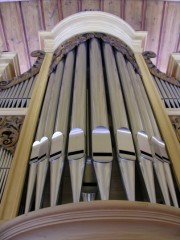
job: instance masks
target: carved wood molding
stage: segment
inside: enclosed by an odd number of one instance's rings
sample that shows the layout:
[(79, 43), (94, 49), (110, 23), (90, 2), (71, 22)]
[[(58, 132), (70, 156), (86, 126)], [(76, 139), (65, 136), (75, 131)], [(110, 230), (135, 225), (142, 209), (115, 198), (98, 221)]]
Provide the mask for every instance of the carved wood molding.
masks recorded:
[(176, 115), (178, 116), (169, 116), (171, 122), (173, 126), (177, 137), (179, 142), (180, 142), (180, 116)]
[(3, 240), (22, 240), (27, 239), (36, 240), (41, 238), (54, 240), (57, 239), (80, 239), (78, 240), (85, 239), (89, 240), (96, 239), (129, 239), (147, 240), (152, 239), (160, 240), (179, 239), (180, 233), (180, 210), (176, 208), (157, 204), (125, 201), (96, 201), (92, 202), (84, 202), (73, 204), (67, 204), (50, 208), (43, 209), (20, 216), (6, 223), (0, 227), (0, 239)]
[(140, 74), (140, 71), (135, 59), (134, 53), (133, 52), (128, 45), (127, 46), (124, 42), (117, 38), (113, 36), (108, 35), (103, 33), (85, 33), (87, 34), (82, 34), (75, 36), (68, 40), (63, 44), (60, 45), (55, 51), (53, 55), (53, 59), (50, 71), (50, 73), (52, 72), (63, 57), (74, 48), (80, 44), (87, 41), (88, 40), (94, 38), (98, 38), (105, 42), (109, 43), (112, 46), (116, 48), (116, 50), (120, 51), (131, 63), (139, 74)]
[(18, 76), (11, 79), (7, 80), (0, 81), (0, 90), (6, 89), (10, 87), (26, 80), (29, 79), (39, 73), (43, 60), (45, 56), (45, 52), (40, 50), (36, 50), (38, 51), (33, 51), (31, 54), (32, 57), (37, 57), (37, 59), (36, 61), (30, 69), (24, 73)]
[(151, 58), (155, 58), (156, 56), (157, 55), (153, 52), (149, 51), (146, 51), (142, 53), (143, 56), (146, 63), (148, 67), (150, 72), (152, 75), (157, 77), (172, 84), (177, 85), (179, 88), (180, 86), (180, 80), (179, 82), (176, 78), (172, 77), (169, 76), (162, 72), (152, 63)]
[(19, 138), (21, 127), (23, 123), (24, 119), (24, 116), (0, 116), (0, 146), (14, 154), (15, 149)]

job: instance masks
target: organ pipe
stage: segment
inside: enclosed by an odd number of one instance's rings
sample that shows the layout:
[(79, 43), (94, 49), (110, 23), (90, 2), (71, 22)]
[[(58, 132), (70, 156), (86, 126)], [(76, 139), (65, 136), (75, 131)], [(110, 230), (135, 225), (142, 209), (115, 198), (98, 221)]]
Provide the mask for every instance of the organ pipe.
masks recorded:
[(68, 157), (70, 170), (73, 199), (74, 202), (79, 202), (81, 194), (81, 189), (84, 172), (86, 156), (86, 117), (86, 98), (87, 100), (86, 93), (87, 83), (86, 79), (87, 57), (87, 50), (85, 44), (80, 44), (77, 50), (75, 71), (74, 82), (73, 98), (71, 118), (68, 147)]
[(154, 180), (152, 164), (152, 156), (147, 134), (145, 131), (140, 115), (139, 110), (131, 82), (131, 80), (129, 74), (127, 70), (126, 63), (124, 59), (122, 54), (118, 52), (116, 52), (116, 57), (118, 68), (122, 81), (123, 90), (124, 92), (127, 105), (127, 109), (129, 114), (129, 118), (131, 119), (131, 126), (133, 131), (133, 135), (135, 143), (138, 158), (140, 167), (146, 187), (147, 192), (150, 200), (152, 202), (156, 202), (155, 191)]
[(122, 92), (115, 60), (112, 48), (109, 44), (103, 44), (105, 65), (110, 101), (110, 105), (113, 124), (113, 133), (115, 137), (116, 147), (117, 156), (126, 191), (128, 200), (135, 201), (135, 164), (134, 160), (136, 160), (134, 145), (131, 132), (129, 125), (124, 102)]
[(112, 148), (110, 132), (108, 120), (107, 106), (106, 101), (104, 81), (104, 77), (102, 64), (102, 60), (100, 48), (100, 45), (97, 39), (92, 39), (90, 42), (90, 85), (91, 107), (91, 119), (92, 141), (92, 157), (97, 179), (101, 197), (102, 200), (108, 200), (109, 198), (110, 181), (111, 177), (112, 161), (113, 157), (112, 156)]

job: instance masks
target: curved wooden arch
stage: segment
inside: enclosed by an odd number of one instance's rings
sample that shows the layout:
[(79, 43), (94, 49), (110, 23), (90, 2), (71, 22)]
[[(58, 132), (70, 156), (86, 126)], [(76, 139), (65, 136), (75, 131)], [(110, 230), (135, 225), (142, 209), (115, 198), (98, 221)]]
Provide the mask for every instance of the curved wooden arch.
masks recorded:
[(29, 239), (33, 240), (42, 239), (49, 239), (53, 240), (60, 239), (62, 240), (67, 239), (85, 239), (89, 240), (96, 239), (94, 240), (107, 239), (123, 239), (154, 240), (152, 239), (160, 240), (179, 239), (180, 233), (180, 212), (177, 208), (156, 204), (138, 202), (116, 201), (96, 201), (89, 203), (68, 204), (52, 208), (48, 208), (17, 217), (16, 219), (12, 220), (5, 224), (0, 229), (0, 240), (20, 240)]
[(47, 52), (54, 52), (56, 48), (67, 40), (77, 35), (86, 33), (95, 32), (99, 32), (111, 35), (120, 39), (124, 42), (135, 52), (142, 52), (146, 42), (147, 32), (143, 31), (134, 31), (130, 25), (123, 20), (116, 16), (109, 13), (98, 11), (87, 11), (83, 12), (77, 13), (66, 18), (57, 24), (51, 31), (47, 32), (47, 31), (39, 33), (40, 43), (41, 49)]

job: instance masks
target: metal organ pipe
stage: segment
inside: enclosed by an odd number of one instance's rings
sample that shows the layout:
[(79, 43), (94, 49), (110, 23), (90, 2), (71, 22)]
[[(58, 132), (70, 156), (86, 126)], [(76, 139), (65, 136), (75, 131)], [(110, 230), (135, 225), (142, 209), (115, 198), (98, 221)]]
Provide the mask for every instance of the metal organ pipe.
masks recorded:
[(178, 205), (174, 187), (172, 183), (172, 179), (171, 172), (169, 167), (169, 163), (168, 156), (166, 151), (164, 142), (162, 140), (151, 108), (141, 80), (139, 75), (135, 72), (133, 67), (131, 63), (127, 63), (127, 67), (132, 76), (131, 81), (132, 79), (132, 85), (136, 94), (137, 100), (139, 106), (141, 117), (147, 133), (148, 133), (149, 139), (150, 144), (153, 157), (153, 164), (159, 184), (164, 200), (167, 205), (170, 205), (170, 199), (168, 189), (168, 187), (175, 207), (179, 206)]
[[(47, 115), (49, 103), (50, 96), (52, 88), (52, 83), (54, 79), (54, 74), (52, 74), (49, 80), (42, 108), (38, 126), (36, 134), (35, 140), (32, 147), (30, 159), (29, 164), (30, 164), (28, 182), (27, 194), (26, 199), (25, 212), (28, 212), (31, 206), (32, 202), (33, 192), (35, 187), (36, 179), (37, 177), (39, 180), (39, 184), (40, 186), (40, 182), (41, 174), (37, 175), (39, 159), (41, 163), (41, 156), (43, 161), (42, 153), (41, 155), (43, 149), (44, 143), (47, 143), (43, 137), (44, 134), (45, 122)], [(36, 208), (38, 208), (39, 201), (39, 197), (37, 197), (36, 204)], [(41, 168), (39, 167), (39, 174), (40, 173)], [(42, 189), (40, 193), (41, 195), (42, 193)], [(41, 153), (40, 150), (40, 145), (41, 147)], [(38, 191), (37, 192), (39, 195)]]
[(156, 174), (162, 193), (165, 201), (167, 205), (170, 205), (170, 201), (168, 193), (167, 184), (166, 185), (165, 175), (162, 164), (163, 164), (161, 161), (161, 157), (159, 158), (156, 156), (160, 156), (161, 147), (157, 139), (154, 135), (153, 133), (152, 124), (150, 123), (150, 119), (148, 115), (147, 109), (144, 103), (144, 99), (143, 98), (139, 87), (137, 81), (136, 74), (131, 64), (129, 63), (127, 63), (127, 67), (131, 76), (131, 79), (132, 85), (134, 89), (135, 94), (139, 107), (141, 117), (145, 128), (149, 138), (149, 141), (153, 158), (153, 164)]
[(109, 44), (105, 43), (103, 45), (105, 64), (105, 68), (107, 79), (109, 93), (110, 101), (110, 105), (113, 124), (113, 133), (115, 138), (117, 157), (119, 164), (127, 196), (128, 200), (135, 201), (135, 163), (134, 161), (136, 158), (133, 140), (126, 113), (124, 100), (123, 99), (122, 91), (117, 70), (116, 64), (112, 48)]
[(102, 64), (102, 59), (101, 55), (100, 44), (97, 39), (92, 39), (90, 42), (90, 87), (91, 109), (91, 119), (92, 141), (92, 156), (98, 184), (101, 198), (103, 200), (108, 200), (109, 198), (110, 183), (112, 166), (112, 158), (113, 160), (112, 152), (112, 148), (110, 132), (109, 128), (107, 108), (105, 92), (104, 79)]
[(68, 146), (68, 156), (70, 171), (72, 191), (73, 198), (73, 202), (79, 202), (81, 194), (81, 190), (84, 172), (86, 156), (86, 93), (87, 83), (86, 79), (87, 65), (87, 52), (86, 43), (79, 45), (77, 49), (76, 60), (75, 73), (74, 82), (73, 97), (72, 110), (70, 128)]
[(61, 90), (58, 104), (56, 116), (54, 133), (52, 137), (52, 141), (50, 155), (51, 184), (50, 185), (53, 190), (52, 192), (51, 190), (51, 206), (56, 205), (58, 198), (59, 190), (63, 171), (65, 158), (67, 153), (67, 143), (69, 127), (69, 121), (70, 121), (69, 117), (70, 113), (71, 97), (73, 82), (74, 67), (75, 59), (75, 53), (76, 52), (73, 51), (69, 52), (66, 58), (62, 80)]
[(133, 135), (138, 158), (140, 167), (142, 174), (146, 187), (149, 198), (151, 202), (156, 202), (155, 191), (154, 178), (153, 174), (152, 161), (152, 155), (149, 143), (147, 134), (143, 125), (135, 95), (133, 88), (131, 84), (131, 81), (129, 73), (127, 70), (127, 68), (125, 60), (122, 54), (121, 53), (116, 51), (115, 53), (117, 64), (121, 79), (124, 94), (126, 103), (127, 105), (127, 112), (128, 112)]
[(170, 167), (170, 161), (167, 153), (165, 144), (163, 141), (160, 133), (151, 107), (147, 96), (143, 85), (139, 75), (137, 73), (137, 78), (140, 89), (143, 96), (143, 99), (145, 103), (149, 118), (153, 128), (153, 136), (155, 136), (158, 141), (161, 160), (163, 163), (164, 167), (162, 165), (162, 169), (164, 168), (165, 176), (169, 190), (174, 206), (178, 207), (178, 204), (176, 195), (175, 191), (172, 177)]

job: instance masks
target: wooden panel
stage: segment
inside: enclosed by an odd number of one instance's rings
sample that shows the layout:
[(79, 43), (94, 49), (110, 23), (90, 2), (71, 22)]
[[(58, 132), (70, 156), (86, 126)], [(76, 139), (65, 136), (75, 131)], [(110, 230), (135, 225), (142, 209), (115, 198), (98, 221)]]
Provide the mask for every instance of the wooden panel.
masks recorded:
[(83, 240), (110, 240), (108, 239), (118, 240), (179, 240), (180, 230), (180, 210), (177, 208), (164, 205), (145, 202), (132, 201), (93, 201), (91, 202), (86, 202), (66, 204), (59, 206), (43, 209), (26, 214), (23, 215), (6, 223), (0, 227), (0, 234), (1, 240), (9, 239), (10, 240), (38, 240), (36, 239), (47, 240), (70, 240), (74, 239)]
[(7, 51), (8, 50), (6, 37), (4, 27), (3, 18), (2, 20), (1, 8), (0, 11), (0, 51)]
[(125, 21), (131, 25), (134, 29), (135, 30), (141, 30), (141, 29), (142, 21), (141, 23), (142, 17), (142, 0), (135, 0), (137, 1), (131, 0), (126, 0), (125, 3)]
[[(162, 17), (163, 6), (163, 2), (161, 1), (151, 0), (153, 1), (147, 1), (146, 13), (145, 20), (145, 31), (148, 31), (148, 35), (146, 47), (146, 50), (155, 52), (157, 55), (158, 49), (158, 43), (160, 36), (161, 21)], [(156, 63), (156, 59), (154, 59), (153, 62)], [(153, 12), (153, 17), (152, 15)]]
[(102, 8), (103, 6), (104, 11), (107, 12), (111, 13), (120, 17), (121, 15), (121, 0), (104, 0), (103, 3)]
[(9, 51), (13, 51), (17, 52), (19, 57), (21, 61), (21, 66), (20, 64), (21, 71), (23, 71), (29, 68), (28, 57), (27, 53), (28, 54), (25, 43), (24, 32), (22, 27), (22, 23), (19, 11), (19, 3), (1, 3), (1, 10), (4, 27), (6, 33), (8, 48)]
[(100, 0), (83, 0), (82, 3), (82, 11), (93, 10), (97, 11), (100, 10)]
[[(37, 1), (33, 1), (35, 0), (27, 2), (23, 2), (21, 3), (23, 19), (25, 28), (24, 30), (26, 35), (28, 47), (29, 54), (30, 53), (35, 50), (37, 50), (40, 48), (39, 46), (38, 31), (42, 30), (41, 27), (40, 19), (38, 13), (38, 5)], [(31, 57), (31, 64), (33, 64), (36, 59)]]
[(78, 7), (78, 0), (61, 0), (62, 10), (62, 14), (63, 18), (64, 18), (78, 12), (79, 8)]
[(160, 45), (159, 53), (161, 56), (158, 63), (158, 67), (160, 67), (162, 71), (166, 71), (168, 60), (170, 53), (176, 51), (178, 42), (179, 41), (180, 21), (180, 4), (178, 3), (168, 2), (170, 3), (166, 3), (167, 5), (167, 11), (165, 11), (164, 22), (162, 31), (162, 35)]
[(2, 32), (0, 30), (0, 51), (7, 51), (6, 47), (3, 40)]
[[(28, 62), (32, 63), (36, 60), (29, 57), (30, 53), (34, 50), (39, 49), (38, 36), (38, 30), (50, 30), (62, 19), (79, 11), (92, 10), (99, 10), (111, 13), (124, 19), (136, 30), (144, 30), (148, 31), (147, 45), (146, 50), (151, 50), (157, 53), (158, 56), (162, 58), (162, 60), (158, 60), (158, 65), (161, 70), (165, 70), (167, 64), (169, 52), (180, 50), (179, 31), (180, 13), (178, 17), (178, 13), (180, 6), (180, 2), (177, 1), (151, 0), (29, 0), (25, 1), (4, 3), (0, 3), (0, 11), (2, 14), (2, 22), (0, 14), (0, 51), (7, 50), (19, 52), (20, 58), (21, 70), (25, 71), (29, 67)], [(163, 6), (167, 6), (164, 9)], [(4, 32), (2, 30), (4, 26)]]
[(46, 30), (50, 30), (61, 20), (62, 16), (60, 16), (60, 14), (58, 10), (58, 0), (54, 0), (50, 1), (46, 0), (43, 0), (42, 4), (44, 15), (45, 24), (45, 28)]

